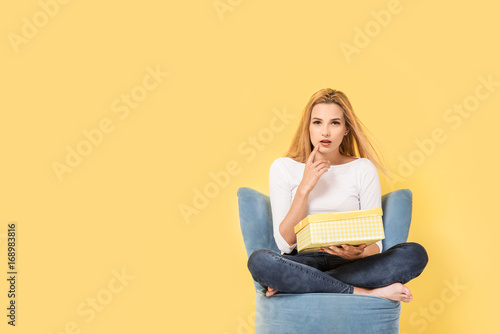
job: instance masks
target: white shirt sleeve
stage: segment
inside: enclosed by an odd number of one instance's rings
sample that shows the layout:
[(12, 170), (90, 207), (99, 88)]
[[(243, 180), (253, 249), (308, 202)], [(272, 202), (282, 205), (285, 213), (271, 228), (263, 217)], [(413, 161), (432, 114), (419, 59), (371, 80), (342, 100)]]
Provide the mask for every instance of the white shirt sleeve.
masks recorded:
[[(376, 168), (371, 161), (366, 159), (366, 167), (360, 177), (360, 210), (368, 209), (381, 208), (381, 188), (378, 173)], [(382, 252), (382, 243), (380, 240), (376, 243), (379, 247), (380, 252)]]
[(284, 253), (289, 253), (296, 247), (296, 243), (291, 246), (284, 239), (279, 231), (279, 227), (291, 207), (292, 199), (291, 181), (288, 175), (278, 159), (273, 162), (270, 168), (269, 177), (269, 189), (272, 213), (274, 238), (279, 249)]

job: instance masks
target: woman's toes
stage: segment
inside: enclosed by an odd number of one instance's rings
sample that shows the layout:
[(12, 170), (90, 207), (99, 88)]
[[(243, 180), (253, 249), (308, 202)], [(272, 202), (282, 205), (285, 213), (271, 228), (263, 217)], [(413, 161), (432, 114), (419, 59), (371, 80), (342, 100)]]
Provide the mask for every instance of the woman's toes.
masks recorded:
[(269, 297), (273, 295), (278, 291), (270, 287), (268, 287), (268, 291), (266, 292), (266, 296)]
[(413, 298), (412, 294), (409, 288), (403, 285), (403, 292), (404, 296), (403, 301), (406, 302), (411, 302)]

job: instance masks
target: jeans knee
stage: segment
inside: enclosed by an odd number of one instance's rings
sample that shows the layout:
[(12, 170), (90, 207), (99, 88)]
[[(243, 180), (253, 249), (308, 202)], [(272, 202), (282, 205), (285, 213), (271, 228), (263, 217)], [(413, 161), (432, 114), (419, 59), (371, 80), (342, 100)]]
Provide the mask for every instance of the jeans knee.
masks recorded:
[(418, 269), (419, 271), (423, 271), (423, 270), (426, 266), (428, 262), (428, 256), (427, 252), (423, 246), (415, 242), (405, 243), (407, 253), (408, 251), (408, 259), (411, 259), (414, 264)]
[(260, 249), (255, 251), (250, 255), (250, 256), (247, 263), (247, 266), (251, 273), (255, 271), (255, 269), (262, 268), (264, 264), (268, 262), (272, 257), (276, 253), (272, 251), (267, 249)]

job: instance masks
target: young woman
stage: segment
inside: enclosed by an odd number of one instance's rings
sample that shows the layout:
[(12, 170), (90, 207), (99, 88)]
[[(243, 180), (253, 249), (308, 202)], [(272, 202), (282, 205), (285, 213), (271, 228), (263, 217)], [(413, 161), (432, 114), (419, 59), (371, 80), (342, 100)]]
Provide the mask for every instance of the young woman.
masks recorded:
[(248, 267), (255, 281), (268, 288), (265, 295), (269, 297), (280, 291), (286, 293), (346, 293), (376, 296), (398, 301), (408, 302), (412, 301), (412, 294), (404, 284), (419, 275), (426, 266), (428, 259), (425, 249), (417, 243), (403, 243), (383, 251), (381, 242), (369, 245), (364, 244), (357, 246), (348, 245), (324, 247), (319, 252), (297, 253), (294, 226), (309, 214), (381, 208), (381, 190), (377, 167), (385, 172), (380, 159), (368, 138), (364, 126), (356, 116), (346, 95), (338, 90), (323, 89), (312, 95), (305, 108), (297, 131), (287, 154), (273, 162), (270, 169), (270, 194), (275, 240), (282, 254), (263, 249), (255, 251), (248, 260)]

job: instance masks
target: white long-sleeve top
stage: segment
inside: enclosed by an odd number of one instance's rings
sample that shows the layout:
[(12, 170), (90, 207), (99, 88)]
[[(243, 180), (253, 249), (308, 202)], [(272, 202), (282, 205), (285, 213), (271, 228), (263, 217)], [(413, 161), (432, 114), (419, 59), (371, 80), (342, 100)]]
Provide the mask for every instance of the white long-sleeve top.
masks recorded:
[[(344, 164), (330, 166), (329, 170), (321, 176), (316, 186), (309, 194), (306, 212), (306, 216), (312, 214), (381, 208), (381, 189), (377, 169), (371, 161), (365, 158), (359, 158)], [(305, 165), (285, 156), (275, 160), (270, 167), (269, 180), (269, 188), (273, 222), (274, 238), (279, 249), (284, 253), (289, 253), (296, 247), (296, 243), (291, 246), (286, 242), (279, 231), (279, 226), (287, 214), (292, 204), (295, 194), (303, 176)], [(382, 241), (376, 243), (382, 252)]]

